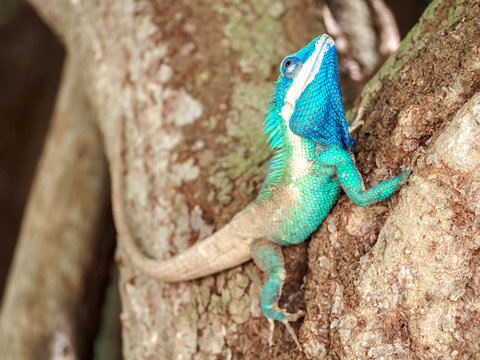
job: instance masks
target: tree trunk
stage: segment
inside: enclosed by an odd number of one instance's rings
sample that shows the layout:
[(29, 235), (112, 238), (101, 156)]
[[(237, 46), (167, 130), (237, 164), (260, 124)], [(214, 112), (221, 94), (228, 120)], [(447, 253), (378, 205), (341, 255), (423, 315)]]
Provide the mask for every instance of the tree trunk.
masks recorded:
[[(364, 111), (365, 124), (359, 134), (355, 151), (360, 171), (371, 185), (399, 171), (399, 166), (416, 159), (414, 172), (406, 186), (395, 196), (377, 205), (360, 209), (343, 196), (309, 243), (305, 303), (308, 313), (303, 323), (296, 324), (305, 353), (299, 353), (283, 327), (276, 326), (273, 348), (267, 345), (268, 325), (258, 305), (263, 274), (251, 263), (196, 281), (177, 284), (163, 284), (138, 273), (120, 247), (117, 255), (120, 271), (124, 349), (125, 358), (293, 358), (311, 357), (320, 358), (468, 358), (478, 353), (480, 294), (478, 248), (479, 179), (479, 98), (474, 96), (479, 86), (479, 27), (480, 9), (477, 1), (434, 1), (401, 46), (365, 88), (358, 103)], [(236, 3), (210, 1), (185, 3), (128, 0), (87, 4), (81, 1), (30, 0), (62, 38), (71, 55), (81, 67), (89, 97), (96, 110), (108, 154), (113, 152), (113, 128), (121, 121), (125, 124), (124, 195), (130, 226), (144, 252), (159, 260), (182, 251), (189, 245), (225, 224), (232, 216), (254, 198), (263, 180), (265, 163), (269, 156), (261, 132), (264, 109), (281, 58), (324, 31), (317, 5), (307, 0), (300, 2), (253, 1)], [(302, 263), (306, 262), (304, 246), (285, 250), (288, 268), (292, 273), (282, 301), (285, 307), (302, 306)]]

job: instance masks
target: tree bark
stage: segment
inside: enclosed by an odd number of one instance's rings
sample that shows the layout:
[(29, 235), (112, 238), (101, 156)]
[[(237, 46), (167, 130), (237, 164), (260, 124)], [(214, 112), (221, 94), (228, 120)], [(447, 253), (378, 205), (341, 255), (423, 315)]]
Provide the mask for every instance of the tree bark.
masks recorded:
[[(267, 345), (268, 326), (260, 311), (259, 298), (263, 275), (252, 263), (201, 280), (177, 284), (163, 284), (136, 272), (120, 248), (117, 255), (120, 271), (124, 349), (125, 358), (298, 358), (306, 357), (359, 358), (420, 358), (447, 356), (458, 359), (478, 353), (475, 336), (478, 331), (478, 237), (473, 230), (478, 216), (478, 149), (471, 137), (478, 133), (478, 120), (465, 114), (478, 112), (477, 99), (472, 97), (478, 89), (478, 4), (473, 0), (456, 2), (446, 0), (432, 3), (417, 27), (407, 37), (400, 48), (365, 89), (359, 102), (367, 115), (355, 149), (359, 167), (369, 185), (398, 172), (399, 166), (412, 160), (419, 147), (425, 147), (426, 155), (420, 155), (409, 183), (398, 195), (375, 206), (360, 209), (343, 197), (309, 244), (305, 302), (308, 314), (300, 329), (305, 354), (298, 353), (283, 327), (276, 326), (273, 348)], [(253, 199), (264, 177), (262, 169), (269, 155), (261, 135), (262, 115), (281, 58), (324, 31), (317, 6), (309, 1), (287, 3), (274, 1), (169, 3), (150, 1), (129, 1), (103, 2), (90, 6), (80, 1), (32, 0), (47, 21), (53, 26), (81, 67), (105, 140), (107, 154), (111, 154), (114, 125), (123, 120), (127, 139), (124, 169), (124, 192), (130, 225), (145, 252), (158, 259), (173, 255), (227, 222), (232, 215)], [(285, 250), (288, 268), (293, 271), (282, 301), (288, 308), (302, 306), (301, 262), (305, 260), (305, 246)], [(463, 157), (469, 157), (468, 165), (461, 165)]]
[(107, 278), (102, 273), (100, 264), (109, 258), (109, 254), (98, 249), (106, 247), (105, 236), (101, 245), (99, 239), (105, 224), (105, 214), (108, 210), (108, 172), (103, 152), (101, 138), (95, 123), (95, 115), (84, 92), (80, 66), (69, 58), (65, 67), (54, 114), (29, 198), (3, 300), (0, 317), (0, 352), (5, 359), (51, 359), (58, 358), (71, 359), (92, 357), (89, 345), (96, 332), (103, 289)]

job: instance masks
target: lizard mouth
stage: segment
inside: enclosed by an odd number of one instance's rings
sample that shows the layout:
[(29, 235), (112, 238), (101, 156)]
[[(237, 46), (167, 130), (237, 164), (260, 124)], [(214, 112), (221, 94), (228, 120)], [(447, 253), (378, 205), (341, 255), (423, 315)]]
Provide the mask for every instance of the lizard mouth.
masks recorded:
[(284, 104), (281, 113), (285, 121), (288, 121), (293, 113), (296, 102), (308, 85), (314, 80), (320, 69), (325, 53), (332, 48), (336, 44), (330, 36), (325, 34), (318, 38), (315, 44), (315, 49), (308, 59), (303, 65), (297, 76), (294, 79), (285, 97)]

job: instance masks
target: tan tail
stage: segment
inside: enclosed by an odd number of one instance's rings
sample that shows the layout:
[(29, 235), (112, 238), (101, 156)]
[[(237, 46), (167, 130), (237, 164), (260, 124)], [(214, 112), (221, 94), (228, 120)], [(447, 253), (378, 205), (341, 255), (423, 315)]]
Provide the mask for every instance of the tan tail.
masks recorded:
[(113, 212), (119, 241), (135, 266), (147, 275), (163, 281), (174, 282), (189, 280), (209, 275), (242, 264), (250, 259), (250, 245), (253, 240), (252, 236), (244, 232), (249, 227), (251, 218), (245, 211), (236, 215), (228, 225), (193, 246), (184, 252), (164, 261), (159, 261), (148, 257), (138, 249), (126, 221), (122, 190), (122, 158), (123, 136), (123, 124), (120, 120), (115, 131), (114, 150), (111, 160), (112, 194)]

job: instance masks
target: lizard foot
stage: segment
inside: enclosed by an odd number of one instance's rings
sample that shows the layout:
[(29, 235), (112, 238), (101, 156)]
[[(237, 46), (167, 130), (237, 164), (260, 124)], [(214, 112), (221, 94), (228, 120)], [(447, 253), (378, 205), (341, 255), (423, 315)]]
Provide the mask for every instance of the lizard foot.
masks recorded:
[(402, 165), (400, 168), (402, 169), (404, 176), (400, 184), (403, 185), (411, 174), (413, 173), (414, 166), (415, 166), (418, 160), (421, 156), (425, 155), (426, 152), (424, 148), (420, 147), (421, 148), (418, 148), (409, 164)]
[(298, 348), (301, 350), (301, 346), (293, 329), (289, 322), (296, 321), (305, 314), (302, 310), (295, 313), (289, 313), (278, 307), (278, 302), (280, 298), (283, 284), (286, 276), (285, 272), (282, 252), (280, 246), (263, 239), (258, 239), (252, 243), (251, 248), (252, 258), (259, 267), (269, 275), (267, 280), (262, 288), (261, 299), (261, 306), (264, 314), (268, 319), (270, 326), (270, 331), (268, 341), (271, 346), (273, 342), (274, 319), (283, 323), (294, 340)]
[(287, 330), (293, 339), (296, 344), (298, 349), (302, 352), (302, 348), (298, 340), (297, 336), (295, 332), (289, 322), (294, 322), (303, 317), (305, 313), (301, 310), (294, 313), (289, 313), (279, 309), (276, 310), (271, 310), (265, 314), (268, 318), (270, 328), (268, 340), (269, 345), (272, 346), (273, 344), (274, 320), (277, 320), (284, 324)]
[(399, 168), (403, 171), (402, 172), (401, 176), (402, 178), (399, 184), (401, 185), (405, 184), (409, 176), (412, 174), (413, 170), (413, 166), (410, 164), (406, 164), (404, 165), (403, 165)]
[(289, 322), (291, 321), (294, 322), (298, 320), (299, 318), (304, 316), (304, 311), (299, 310), (301, 311), (298, 311), (294, 314), (286, 314), (288, 315), (288, 319), (289, 320), (285, 319), (281, 322), (286, 326), (288, 332), (289, 332), (296, 344), (298, 349), (301, 351), (303, 351), (296, 334), (291, 326)]

